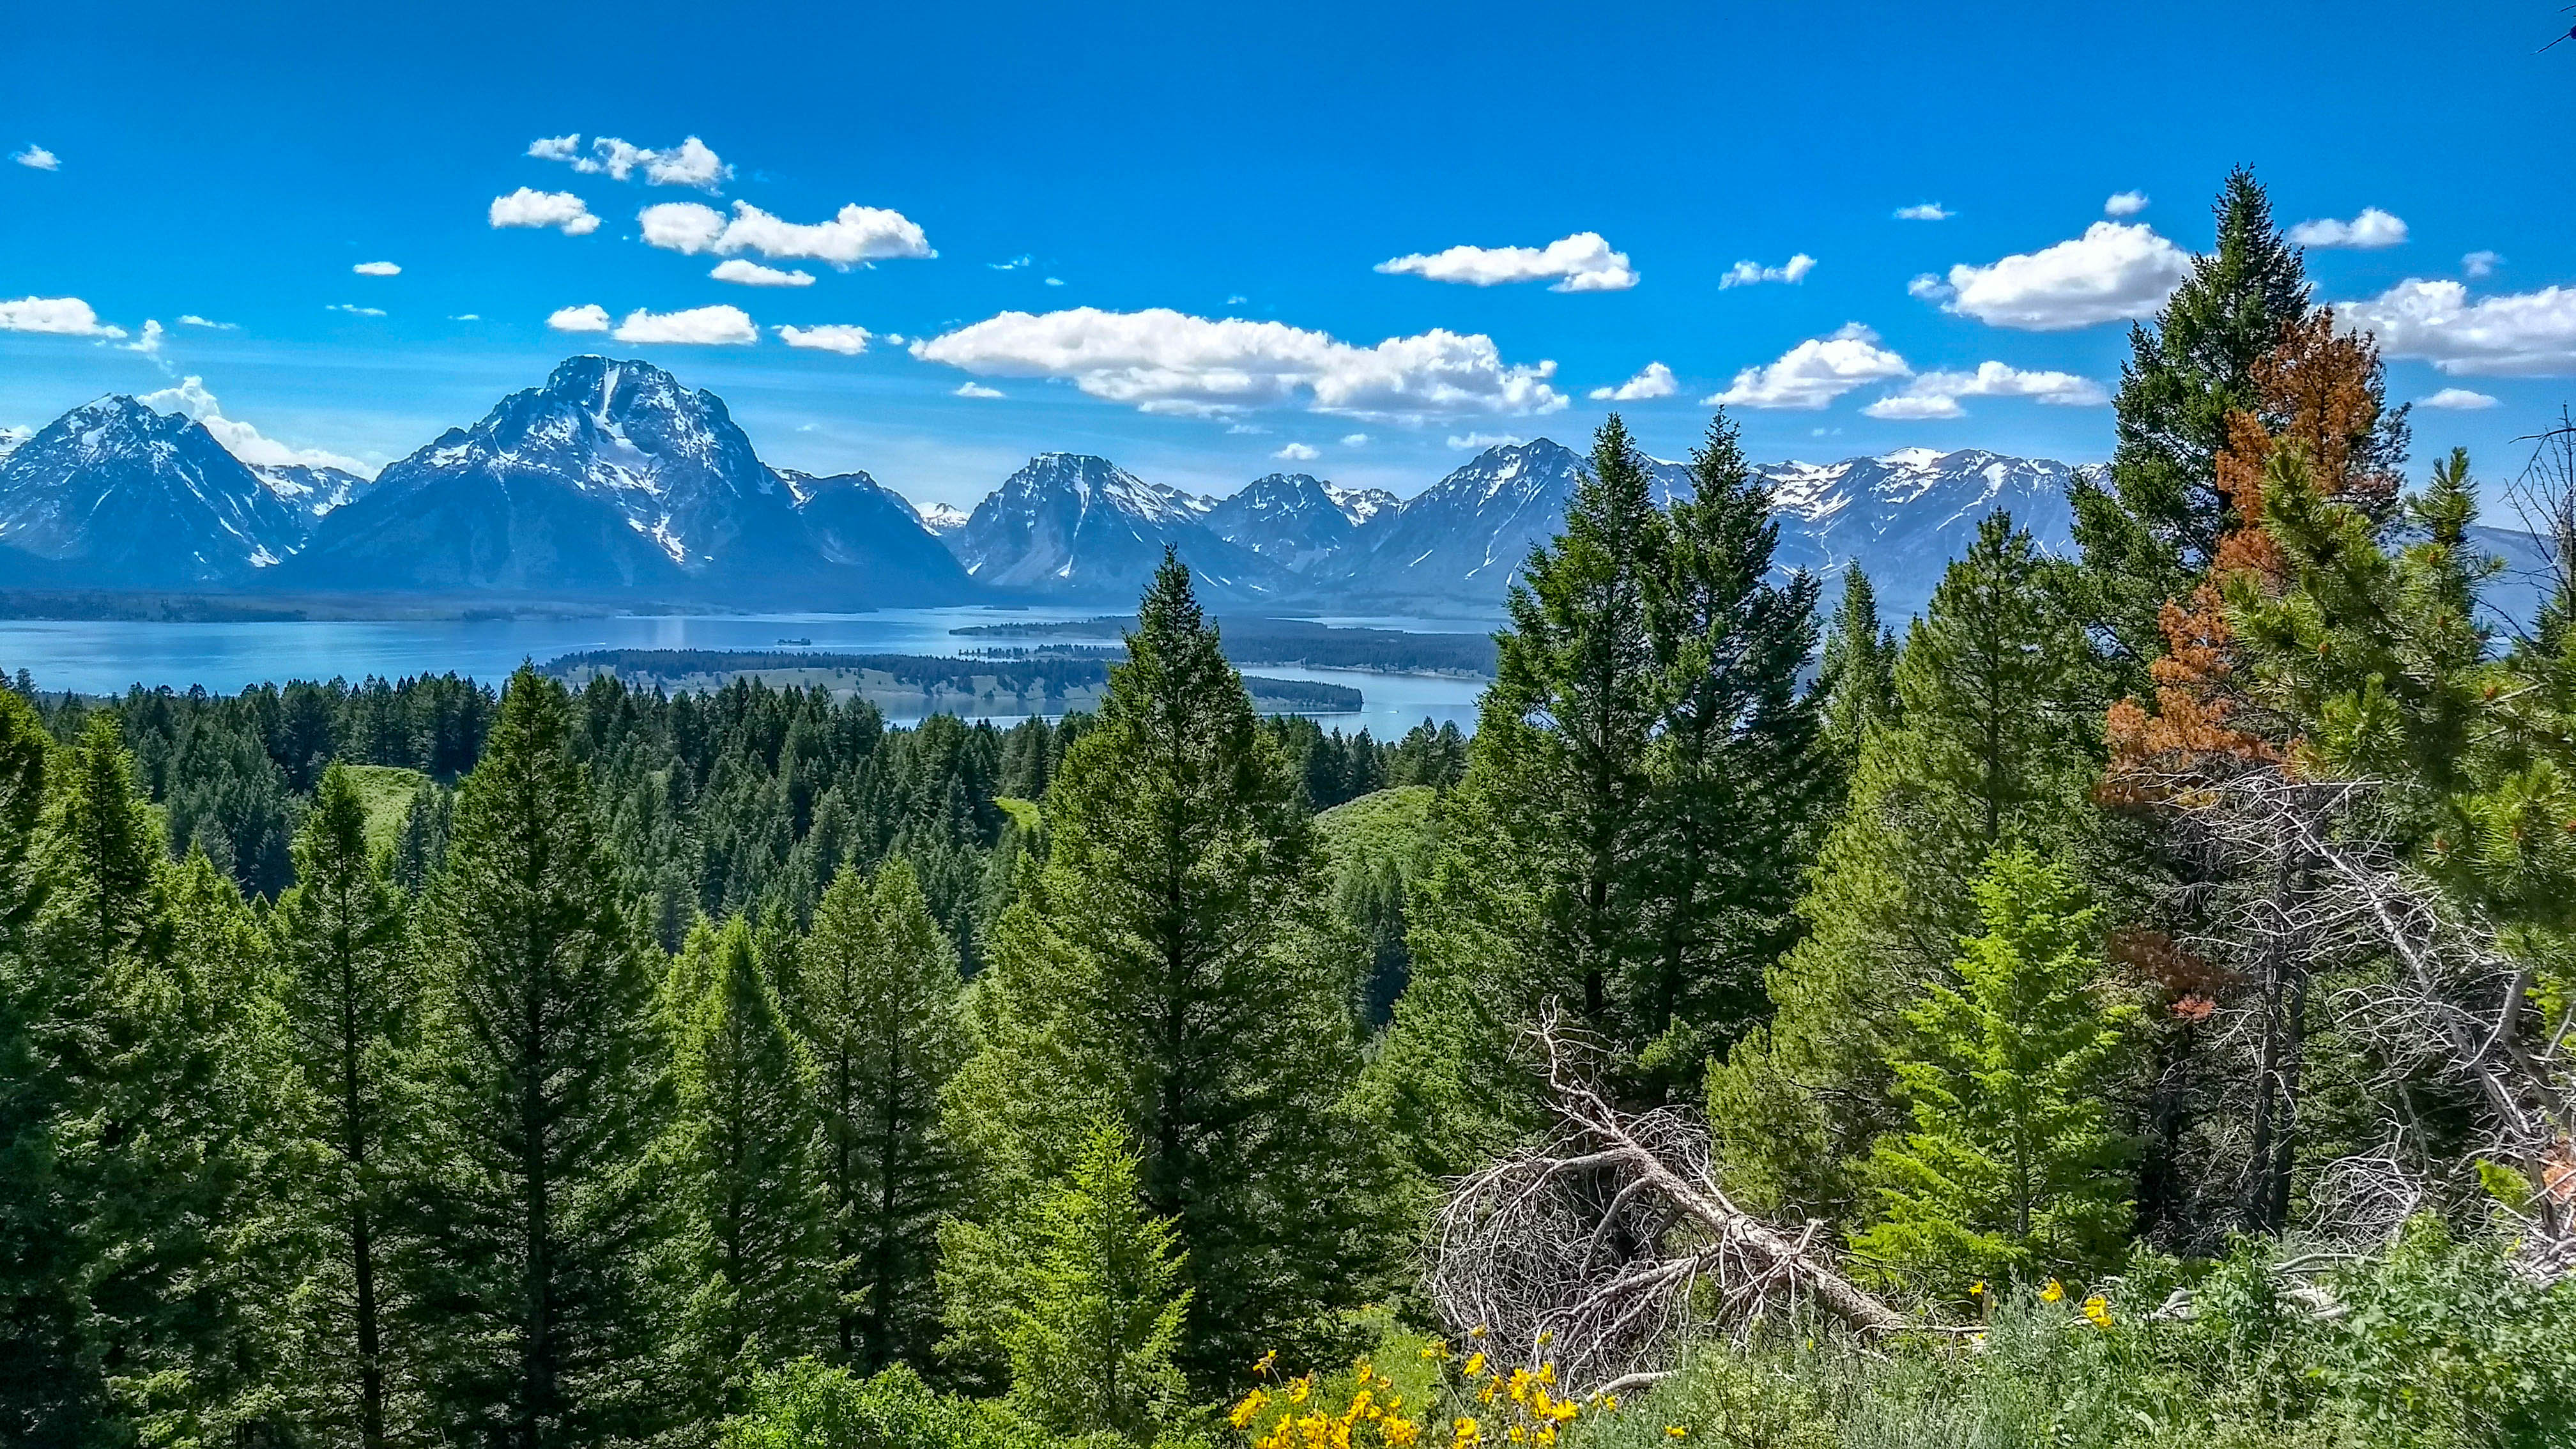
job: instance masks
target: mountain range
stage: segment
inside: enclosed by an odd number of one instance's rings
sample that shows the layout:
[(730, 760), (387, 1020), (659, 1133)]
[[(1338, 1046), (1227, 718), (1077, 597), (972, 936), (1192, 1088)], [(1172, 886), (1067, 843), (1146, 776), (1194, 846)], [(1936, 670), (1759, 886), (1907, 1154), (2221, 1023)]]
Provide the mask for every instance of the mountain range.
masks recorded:
[[(116, 395), (83, 406), (19, 441), (0, 434), (0, 587), (221, 591), (342, 596), (413, 595), (831, 609), (978, 600), (1115, 604), (1131, 601), (1167, 546), (1179, 551), (1212, 601), (1233, 609), (1490, 615), (1532, 549), (1554, 535), (1585, 464), (1579, 453), (1546, 438), (1488, 448), (1408, 500), (1299, 473), (1271, 473), (1220, 499), (1148, 481), (1102, 457), (1057, 452), (1034, 457), (971, 510), (912, 505), (862, 471), (823, 477), (766, 465), (720, 399), (646, 363), (584, 355), (563, 361), (542, 385), (508, 395), (474, 426), (450, 430), (367, 481), (332, 469), (245, 466), (198, 423)], [(2067, 464), (1980, 452), (1909, 448), (1871, 458), (1765, 465), (1782, 530), (1781, 563), (1831, 576), (1856, 561), (1869, 570), (1892, 617), (1917, 609), (1986, 513), (2003, 506), (2051, 552), (2068, 547)], [(1658, 486), (1670, 497), (1690, 487), (1683, 464), (1656, 463)]]

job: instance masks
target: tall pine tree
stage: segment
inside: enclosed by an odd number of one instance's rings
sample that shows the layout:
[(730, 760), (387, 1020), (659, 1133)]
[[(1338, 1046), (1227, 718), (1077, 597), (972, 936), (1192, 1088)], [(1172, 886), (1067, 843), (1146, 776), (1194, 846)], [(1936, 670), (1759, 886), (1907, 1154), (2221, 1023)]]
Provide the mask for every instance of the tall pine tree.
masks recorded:
[(603, 847), (585, 769), (573, 758), (571, 706), (560, 686), (524, 666), (508, 684), (483, 757), (457, 791), (445, 870), (426, 900), (423, 1040), (411, 1057), (420, 1130), (407, 1192), (418, 1215), (403, 1267), (413, 1316), (406, 1330), (424, 1359), (428, 1417), (451, 1433), (528, 1448), (640, 1441), (662, 1425), (669, 1391), (653, 1368), (663, 1324), (647, 1276), (667, 1232), (666, 1208), (645, 1164), (669, 1102), (666, 1064), (653, 1010), (653, 981), (618, 894), (616, 867)]

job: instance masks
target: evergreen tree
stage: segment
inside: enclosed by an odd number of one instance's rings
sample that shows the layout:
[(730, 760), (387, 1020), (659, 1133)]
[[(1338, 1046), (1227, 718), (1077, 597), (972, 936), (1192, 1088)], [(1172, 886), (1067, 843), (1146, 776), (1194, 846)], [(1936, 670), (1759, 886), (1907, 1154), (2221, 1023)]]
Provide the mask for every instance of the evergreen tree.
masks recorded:
[(1819, 747), (1834, 771), (1838, 794), (1848, 790), (1864, 741), (1873, 729), (1891, 726), (1899, 719), (1893, 671), (1899, 653), (1894, 633), (1883, 626), (1878, 611), (1874, 586), (1856, 562), (1845, 569), (1842, 594), (1826, 633), (1816, 688), (1822, 699)]
[(2100, 759), (2099, 724), (2085, 687), (2082, 638), (2043, 589), (2033, 543), (2000, 512), (1985, 519), (1967, 555), (1950, 567), (1895, 665), (1898, 724), (1872, 730), (1863, 742), (1848, 808), (1827, 836), (1801, 910), (1810, 932), (1768, 976), (1774, 1021), (1742, 1042), (1709, 1078), (1712, 1121), (1732, 1186), (1766, 1207), (1847, 1217), (1858, 1205), (1850, 1161), (1895, 1118), (1885, 1060), (1903, 1012), (1923, 986), (1945, 972), (1957, 941), (1976, 926), (1975, 881), (1993, 850), (2016, 843), (2056, 851), (2086, 839), (2093, 826), (2087, 796)]
[(950, 1088), (947, 1119), (969, 1135), (978, 1163), (980, 1220), (943, 1234), (949, 1321), (963, 1344), (993, 1344), (1000, 1325), (994, 1309), (1028, 1250), (1025, 1206), (1067, 1171), (1095, 1117), (1121, 1125), (1143, 1156), (1143, 1194), (1153, 1216), (1176, 1219), (1194, 1294), (1181, 1362), (1201, 1383), (1219, 1384), (1262, 1345), (1367, 1295), (1387, 1251), (1369, 1216), (1381, 1200), (1335, 1107), (1357, 1062), (1348, 1002), (1356, 950), (1335, 928), (1297, 779), (1263, 730), (1192, 594), (1187, 570), (1168, 555), (1145, 599), (1097, 724), (1067, 754), (1047, 798), (1047, 856), (998, 923), (972, 1012), (978, 1051)]
[(2118, 1261), (2130, 1217), (2127, 1140), (2115, 1130), (2106, 1096), (2137, 1008), (2103, 1000), (2100, 915), (2073, 871), (2017, 847), (1994, 855), (1976, 890), (1985, 929), (1957, 960), (1958, 985), (1936, 981), (1905, 1015), (1906, 1031), (1893, 1066), (1914, 1128), (1878, 1140), (1863, 1172), (1879, 1200), (1882, 1217), (1852, 1238), (1854, 1251), (1886, 1273), (1940, 1297), (1963, 1299), (1971, 1280), (2032, 1282), (2043, 1276), (2098, 1270)]
[(666, 1213), (645, 1161), (667, 1108), (668, 1084), (653, 1011), (653, 984), (618, 898), (614, 865), (602, 846), (585, 770), (573, 757), (570, 703), (561, 687), (523, 666), (507, 688), (484, 755), (457, 791), (446, 867), (425, 902), (425, 1024), (408, 1073), (419, 1080), (417, 1164), (405, 1188), (419, 1216), (404, 1262), (412, 1341), (425, 1360), (428, 1419), (452, 1433), (537, 1448), (639, 1440), (659, 1427), (666, 1390), (651, 1367), (662, 1327), (647, 1277), (666, 1230)]
[(967, 1051), (956, 954), (932, 918), (908, 864), (889, 860), (870, 881), (854, 867), (845, 867), (816, 910), (813, 932), (800, 953), (802, 1028), (815, 1061), (825, 1137), (819, 1162), (834, 1231), (834, 1255), (844, 1266), (838, 1313), (838, 1362), (873, 1372), (897, 1361), (929, 1369), (938, 1326), (935, 1271), (937, 1221), (956, 1203), (960, 1168), (939, 1124), (939, 1098)]
[(273, 921), (282, 970), (279, 996), (305, 1098), (315, 1106), (312, 1134), (327, 1146), (327, 1157), (304, 1191), (325, 1250), (313, 1283), (326, 1384), (312, 1384), (326, 1406), (321, 1422), (369, 1449), (379, 1449), (389, 1434), (384, 1259), (386, 1147), (396, 1109), (391, 1079), (396, 1053), (407, 1041), (415, 993), (406, 946), (404, 898), (367, 847), (365, 808), (349, 772), (337, 762), (326, 768), (293, 850), (297, 884), (281, 898)]
[(0, 692), (0, 1440), (29, 1443), (71, 1440), (76, 1378), (70, 1361), (61, 1230), (49, 1131), (59, 1083), (48, 1079), (43, 1024), (53, 1004), (26, 953), (28, 928), (45, 904), (46, 877), (41, 865), (49, 738), (22, 689)]
[(1011, 1362), (1011, 1399), (1030, 1419), (1061, 1435), (1114, 1434), (1136, 1443), (1148, 1442), (1183, 1403), (1183, 1385), (1173, 1362), (1191, 1292), (1179, 1284), (1185, 1263), (1174, 1221), (1149, 1215), (1140, 1199), (1141, 1165), (1114, 1124), (1102, 1123), (1087, 1134), (1062, 1186), (1049, 1195), (1034, 1222), (1033, 1255), (1002, 1337)]
[(834, 1272), (826, 1203), (813, 1159), (819, 1132), (811, 1098), (813, 1064), (788, 1027), (759, 961), (750, 926), (738, 916), (721, 928), (700, 920), (673, 975), (689, 996), (677, 1004), (674, 1068), (678, 1104), (669, 1147), (685, 1224), (679, 1241), (691, 1289), (682, 1340), (688, 1371), (708, 1384), (705, 1412), (738, 1412), (757, 1374), (820, 1347), (828, 1333)]

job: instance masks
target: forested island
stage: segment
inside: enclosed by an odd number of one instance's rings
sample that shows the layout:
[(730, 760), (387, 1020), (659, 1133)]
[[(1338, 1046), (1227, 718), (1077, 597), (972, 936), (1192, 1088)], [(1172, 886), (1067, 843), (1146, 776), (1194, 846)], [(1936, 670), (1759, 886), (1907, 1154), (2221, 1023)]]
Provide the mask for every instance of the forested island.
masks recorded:
[[(1774, 570), (1771, 501), (1721, 413), (1672, 504), (1614, 414), (1558, 534), (1525, 565), (1473, 735), (1426, 726), (1390, 743), (1261, 712), (1176, 559), (1147, 590), (1093, 708), (1003, 728), (940, 716), (904, 730), (849, 693), (750, 679), (671, 693), (588, 670), (83, 699), (16, 675), (0, 719), (0, 1442), (48, 1445), (721, 1445), (741, 1449), (1657, 1449), (1924, 1445), (2548, 1446), (2576, 1438), (2576, 584), (2562, 577), (2527, 631), (2492, 625), (2470, 459), (2415, 460), (2372, 342), (2319, 307), (2248, 175), (2222, 195), (2218, 246), (2135, 343), (2112, 465), (2077, 485), (2078, 557), (2048, 557), (1999, 512), (1900, 633), (1855, 572), (1822, 619), (1817, 579)], [(2576, 518), (2576, 432), (2525, 476)]]
[[(1492, 675), (1497, 656), (1491, 636), (1480, 632), (1443, 633), (1332, 625), (1292, 619), (1227, 617), (1219, 621), (1226, 658), (1235, 664), (1476, 675)], [(971, 638), (1039, 641), (1038, 647), (1075, 641), (1116, 640), (1135, 626), (1132, 617), (1103, 617), (1085, 620), (981, 624), (955, 628), (951, 633)]]
[[(976, 715), (1053, 714), (1096, 709), (1108, 680), (1107, 656), (1099, 652), (1050, 654), (1021, 652), (972, 659), (802, 650), (604, 649), (574, 652), (549, 661), (544, 672), (575, 683), (598, 672), (646, 689), (709, 690), (746, 676), (771, 684), (826, 688), (914, 712)], [(1329, 683), (1245, 676), (1242, 682), (1258, 708), (1275, 713), (1349, 713), (1364, 704), (1361, 690)]]

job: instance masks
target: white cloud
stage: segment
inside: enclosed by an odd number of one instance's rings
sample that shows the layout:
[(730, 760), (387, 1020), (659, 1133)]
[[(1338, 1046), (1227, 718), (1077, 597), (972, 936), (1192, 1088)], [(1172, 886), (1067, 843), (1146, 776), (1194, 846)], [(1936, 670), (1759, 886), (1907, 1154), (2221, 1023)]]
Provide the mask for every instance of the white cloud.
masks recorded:
[(689, 186), (712, 190), (732, 176), (734, 170), (693, 134), (674, 148), (660, 150), (638, 147), (616, 137), (594, 137), (587, 154), (581, 150), (579, 133), (559, 137), (541, 138), (531, 144), (526, 154), (539, 159), (569, 162), (577, 172), (606, 175), (623, 182), (640, 168), (648, 184)]
[(610, 331), (611, 319), (605, 309), (597, 304), (585, 304), (580, 306), (562, 308), (548, 316), (547, 325), (554, 330), (571, 333), (600, 333)]
[(1430, 280), (1486, 286), (1557, 278), (1552, 292), (1620, 291), (1635, 286), (1640, 278), (1624, 253), (1616, 252), (1598, 232), (1583, 232), (1560, 239), (1543, 248), (1455, 246), (1433, 255), (1409, 254), (1376, 265), (1379, 273), (1418, 275)]
[(374, 318), (386, 316), (385, 309), (342, 303), (326, 305), (325, 310), (341, 312), (349, 315)]
[(1002, 262), (986, 264), (989, 269), (1005, 271), (1024, 269), (1032, 265), (1034, 258), (1030, 255), (1025, 254)]
[(1933, 419), (1965, 416), (1956, 399), (1965, 396), (2033, 398), (2046, 405), (2097, 406), (2109, 403), (2109, 394), (2093, 380), (2061, 371), (2025, 371), (1997, 361), (1988, 361), (1969, 372), (1933, 371), (1916, 376), (1903, 391), (1883, 397), (1861, 410), (1868, 416), (1883, 419)]
[(352, 272), (359, 275), (388, 277), (398, 275), (402, 270), (401, 265), (387, 261), (375, 261), (353, 265)]
[(971, 399), (1000, 399), (1007, 395), (1000, 390), (969, 381), (962, 384), (953, 392), (953, 396)]
[(2471, 279), (2479, 279), (2491, 275), (2505, 260), (2500, 253), (2490, 250), (2477, 250), (2462, 257), (2462, 266), (2465, 276)]
[(1670, 397), (1678, 392), (1678, 381), (1668, 366), (1658, 361), (1651, 361), (1641, 372), (1617, 387), (1605, 386), (1591, 390), (1589, 397), (1596, 401), (1636, 401)]
[(720, 262), (708, 274), (714, 279), (746, 285), (770, 287), (803, 287), (812, 285), (816, 279), (811, 273), (796, 269), (782, 270), (736, 258)]
[(1369, 435), (1365, 433), (1352, 433), (1343, 436), (1339, 441), (1343, 447), (1357, 448), (1366, 446), (1370, 440)]
[(2056, 331), (2152, 315), (2189, 273), (2190, 256), (2146, 225), (2098, 221), (2081, 236), (2028, 254), (2012, 254), (1986, 266), (1961, 264), (1950, 268), (1946, 282), (1930, 275), (1917, 277), (1908, 287), (1909, 295), (1941, 303), (1944, 310), (1995, 326), (2029, 331)]
[(1765, 267), (1751, 260), (1739, 260), (1719, 279), (1719, 288), (1724, 289), (1767, 282), (1798, 283), (1814, 268), (1815, 258), (1803, 253), (1797, 253), (1786, 263), (1777, 267)]
[(2394, 214), (2370, 206), (2349, 222), (2329, 218), (2304, 221), (2288, 229), (2285, 238), (2297, 245), (2321, 248), (2378, 249), (2403, 244), (2408, 238), (2408, 225)]
[(482, 320), (479, 314), (473, 313), (453, 314), (448, 320), (463, 322), (477, 322)]
[(583, 198), (571, 192), (541, 192), (525, 186), (508, 195), (494, 198), (489, 207), (489, 225), (495, 228), (523, 227), (530, 228), (557, 227), (566, 235), (577, 236), (590, 234), (600, 226), (600, 219), (589, 211)]
[(56, 154), (38, 145), (31, 143), (23, 149), (11, 154), (10, 159), (21, 166), (46, 171), (59, 170), (60, 162)]
[[(611, 334), (620, 342), (695, 345), (747, 345), (756, 342), (758, 329), (745, 312), (731, 305), (717, 305), (657, 314), (640, 308), (630, 312)], [(790, 338), (790, 346), (800, 345)]]
[(1161, 308), (1122, 313), (1084, 307), (1038, 315), (1012, 310), (911, 346), (915, 356), (985, 376), (1063, 378), (1088, 395), (1158, 413), (1216, 417), (1262, 407), (1303, 405), (1313, 411), (1360, 417), (1407, 419), (1545, 413), (1564, 407), (1569, 399), (1550, 385), (1555, 363), (1508, 364), (1490, 337), (1439, 330), (1363, 346), (1273, 321), (1211, 320)]
[(238, 324), (214, 321), (192, 314), (181, 314), (177, 320), (182, 325), (215, 330), (238, 330)]
[(1239, 421), (1231, 424), (1225, 430), (1227, 435), (1267, 435), (1270, 429), (1259, 425)]
[(1800, 342), (1772, 364), (1740, 370), (1727, 390), (1702, 400), (1705, 406), (1740, 406), (1758, 409), (1821, 409), (1843, 394), (1868, 383), (1911, 375), (1911, 369), (1900, 355), (1880, 345), (1877, 333), (1855, 321), (1825, 337)]
[(1051, 276), (1043, 279), (1043, 285), (1050, 287), (1061, 287), (1065, 285), (1062, 279)]
[(287, 466), (328, 467), (363, 475), (370, 471), (355, 459), (320, 449), (299, 449), (263, 435), (254, 425), (223, 416), (218, 399), (204, 387), (200, 376), (187, 376), (178, 386), (144, 394), (137, 400), (156, 411), (184, 415), (200, 423), (215, 440), (244, 464), (256, 467)]
[(644, 241), (653, 246), (685, 253), (731, 255), (749, 251), (773, 259), (812, 259), (842, 267), (882, 259), (936, 257), (920, 227), (897, 212), (846, 204), (832, 220), (811, 224), (789, 223), (746, 202), (736, 200), (732, 218), (699, 203), (664, 203), (645, 208), (639, 215)]
[(2493, 295), (2471, 302), (2461, 281), (2409, 279), (2370, 300), (2337, 304), (2338, 314), (2347, 324), (2373, 331), (2387, 356), (2428, 360), (2440, 371), (2455, 376), (2535, 376), (2576, 374), (2576, 288), (2549, 287), (2535, 292)]
[(2116, 193), (2106, 199), (2103, 209), (2106, 215), (2115, 218), (2123, 218), (2135, 215), (2146, 209), (2150, 203), (2150, 197), (2142, 191), (2130, 190)]
[(1277, 459), (1295, 461), (1313, 461), (1321, 456), (1320, 450), (1300, 442), (1291, 442), (1284, 445), (1271, 456)]
[(804, 328), (790, 325), (775, 327), (776, 334), (791, 348), (827, 350), (851, 357), (866, 352), (871, 335), (864, 327), (846, 324), (827, 324)]
[(1956, 214), (1937, 203), (1922, 203), (1897, 209), (1894, 214), (1896, 219), (1915, 221), (1929, 221), (1934, 222), (1946, 220)]
[(139, 336), (133, 342), (121, 344), (122, 349), (149, 356), (157, 356), (161, 349), (165, 333), (163, 327), (157, 320), (147, 319)]
[(1517, 446), (1523, 443), (1524, 439), (1516, 435), (1471, 432), (1463, 435), (1450, 435), (1446, 440), (1446, 445), (1452, 449), (1466, 451), (1480, 451), (1499, 446)]
[(80, 298), (41, 298), (32, 295), (21, 299), (0, 301), (0, 331), (120, 338), (126, 335), (123, 329), (99, 322), (92, 308)]
[(2442, 389), (2420, 400), (2420, 406), (2444, 410), (2484, 410), (2499, 406), (2499, 400), (2490, 395), (2463, 388), (2451, 387)]

